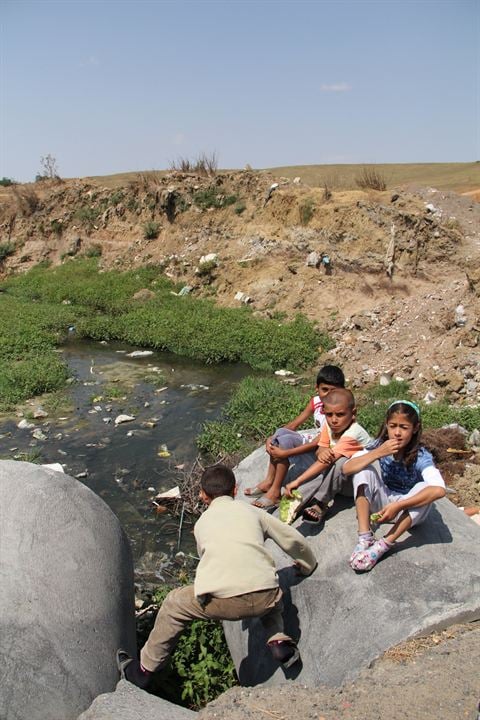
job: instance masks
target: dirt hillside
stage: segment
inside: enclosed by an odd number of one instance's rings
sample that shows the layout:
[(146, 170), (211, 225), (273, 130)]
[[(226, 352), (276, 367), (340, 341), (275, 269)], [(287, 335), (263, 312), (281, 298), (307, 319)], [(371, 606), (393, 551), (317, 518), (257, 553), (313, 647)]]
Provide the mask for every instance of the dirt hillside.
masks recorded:
[[(2, 189), (0, 196), (0, 243), (9, 249), (0, 265), (3, 273), (26, 270), (44, 259), (57, 264), (77, 254), (99, 254), (102, 266), (124, 268), (153, 264), (198, 296), (214, 297), (219, 304), (234, 306), (246, 301), (258, 315), (282, 318), (301, 312), (328, 330), (338, 344), (326, 359), (343, 365), (354, 387), (378, 379), (382, 373), (408, 380), (417, 392), (475, 402), (479, 400), (480, 270), (480, 205), (473, 196), (408, 186), (385, 192), (371, 190), (332, 192), (327, 188), (309, 188), (297, 177), (294, 181), (260, 172), (244, 171), (206, 176), (173, 172), (160, 177), (140, 175), (121, 188), (105, 188), (99, 180), (48, 181)], [(321, 263), (322, 253), (329, 255), (330, 264)], [(212, 257), (201, 265), (200, 260), (211, 253)]]

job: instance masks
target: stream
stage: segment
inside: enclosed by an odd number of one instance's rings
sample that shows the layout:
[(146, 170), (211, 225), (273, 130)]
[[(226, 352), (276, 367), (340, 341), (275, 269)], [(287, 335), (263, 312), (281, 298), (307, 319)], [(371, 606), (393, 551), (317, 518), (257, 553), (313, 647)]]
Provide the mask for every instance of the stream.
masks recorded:
[[(176, 484), (178, 476), (175, 466), (191, 464), (198, 453), (195, 440), (206, 420), (217, 419), (237, 383), (253, 370), (243, 365), (206, 366), (169, 353), (154, 352), (144, 356), (128, 356), (138, 350), (124, 344), (73, 340), (60, 349), (74, 379), (68, 387), (66, 407), (46, 408), (47, 417), (33, 419), (29, 417), (43, 406), (41, 400), (31, 401), (24, 416), (33, 427), (22, 429), (16, 427), (21, 418), (4, 417), (0, 422), (0, 457), (47, 463), (61, 463), (65, 472), (81, 481), (101, 497), (117, 515), (131, 543), (137, 578), (164, 580), (162, 572), (178, 550), (190, 554), (196, 553), (191, 524), (186, 523), (179, 538), (179, 522), (169, 512), (158, 514), (152, 501), (156, 493), (170, 489)], [(115, 420), (122, 413), (135, 419), (116, 425)]]

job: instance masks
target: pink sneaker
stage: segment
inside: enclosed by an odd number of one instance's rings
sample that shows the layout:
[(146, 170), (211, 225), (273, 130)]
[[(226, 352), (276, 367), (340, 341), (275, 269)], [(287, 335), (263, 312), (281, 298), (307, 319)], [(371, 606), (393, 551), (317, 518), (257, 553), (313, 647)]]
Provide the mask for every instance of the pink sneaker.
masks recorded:
[(350, 566), (353, 567), (352, 563), (357, 555), (366, 551), (369, 547), (373, 545), (375, 541), (375, 537), (373, 534), (368, 537), (359, 537), (356, 545), (351, 554), (349, 561)]
[(392, 549), (392, 545), (389, 544), (382, 538), (377, 540), (365, 550), (356, 554), (351, 561), (351, 567), (358, 572), (366, 572), (371, 570), (375, 566), (382, 556)]

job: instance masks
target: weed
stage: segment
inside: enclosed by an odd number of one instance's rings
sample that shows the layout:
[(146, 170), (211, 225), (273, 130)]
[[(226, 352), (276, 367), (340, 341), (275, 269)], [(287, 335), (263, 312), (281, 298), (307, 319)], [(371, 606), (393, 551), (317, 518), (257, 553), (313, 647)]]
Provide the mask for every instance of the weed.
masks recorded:
[(211, 277), (218, 265), (217, 260), (210, 260), (199, 264), (196, 274), (201, 277)]
[(461, 224), (457, 218), (453, 217), (449, 217), (444, 223), (444, 227), (448, 228), (447, 229), (462, 233), (463, 233), (463, 229)]
[(51, 230), (58, 236), (61, 236), (63, 232), (63, 224), (60, 220), (56, 219), (53, 219), (50, 223)]
[(102, 246), (98, 243), (94, 243), (87, 248), (85, 252), (85, 256), (88, 258), (99, 258), (102, 254)]
[(181, 157), (170, 163), (170, 170), (188, 173), (195, 173), (201, 175), (211, 176), (216, 174), (218, 167), (218, 161), (217, 154), (214, 152), (209, 155), (201, 153), (196, 160), (189, 160), (191, 159)]
[(241, 215), (246, 209), (246, 205), (244, 201), (239, 201), (235, 206), (234, 211), (237, 215)]
[(143, 226), (143, 234), (144, 238), (148, 240), (155, 239), (159, 236), (160, 228), (161, 227), (159, 223), (154, 221), (148, 221)]
[(384, 177), (377, 169), (365, 167), (355, 179), (357, 186), (363, 189), (371, 189), (379, 191), (384, 191), (387, 187), (386, 181)]
[(324, 187), (323, 196), (324, 201), (327, 202), (332, 199), (332, 193), (326, 181), (325, 180), (323, 187)]
[(75, 211), (74, 216), (75, 218), (90, 230), (94, 227), (99, 215), (99, 209), (92, 206), (85, 206), (85, 205)]
[(0, 243), (0, 263), (7, 257), (15, 252), (15, 244), (9, 241), (5, 241), (7, 242)]
[(312, 198), (306, 198), (299, 206), (299, 213), (300, 223), (304, 226), (308, 224), (312, 218), (314, 214), (314, 202)]
[(122, 202), (124, 198), (124, 194), (122, 190), (117, 190), (110, 195), (110, 203), (115, 206)]

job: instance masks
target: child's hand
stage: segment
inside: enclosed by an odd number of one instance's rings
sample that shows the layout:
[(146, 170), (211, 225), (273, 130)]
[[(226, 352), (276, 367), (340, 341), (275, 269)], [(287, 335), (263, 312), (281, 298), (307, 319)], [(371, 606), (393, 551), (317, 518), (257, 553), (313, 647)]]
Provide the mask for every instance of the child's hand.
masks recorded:
[(384, 523), (393, 521), (402, 509), (398, 502), (392, 502), (388, 504), (377, 513), (378, 517), (377, 523)]
[(269, 453), (271, 457), (278, 460), (281, 459), (287, 458), (289, 454), (288, 450), (284, 450), (275, 445), (270, 445)]
[(382, 456), (393, 455), (399, 451), (401, 445), (401, 441), (397, 439), (389, 439), (384, 442), (379, 448), (383, 454)]
[(316, 456), (318, 461), (322, 463), (328, 464), (332, 464), (336, 459), (332, 448), (322, 448), (317, 449)]
[(298, 488), (299, 484), (297, 481), (292, 481), (285, 486), (285, 495), (288, 497), (292, 497), (292, 491)]

